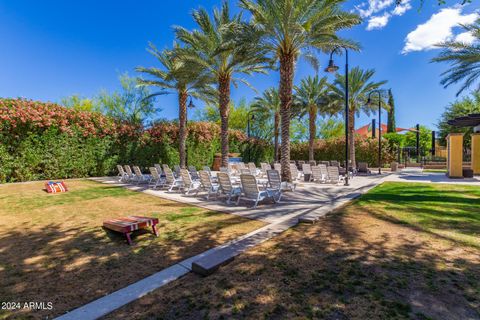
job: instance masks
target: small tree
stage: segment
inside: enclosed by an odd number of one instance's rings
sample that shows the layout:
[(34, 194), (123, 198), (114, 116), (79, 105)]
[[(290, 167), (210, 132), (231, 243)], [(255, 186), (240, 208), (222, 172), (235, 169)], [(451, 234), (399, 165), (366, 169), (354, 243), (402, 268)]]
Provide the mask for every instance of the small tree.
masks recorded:
[(388, 92), (388, 104), (389, 108), (388, 112), (387, 129), (387, 133), (392, 133), (396, 132), (395, 113), (395, 106), (393, 94), (391, 89), (389, 89)]

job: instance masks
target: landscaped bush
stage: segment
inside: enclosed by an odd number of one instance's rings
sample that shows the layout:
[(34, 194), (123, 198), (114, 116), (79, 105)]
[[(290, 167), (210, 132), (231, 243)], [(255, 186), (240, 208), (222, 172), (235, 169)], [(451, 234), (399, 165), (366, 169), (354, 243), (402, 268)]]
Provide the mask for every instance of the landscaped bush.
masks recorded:
[[(147, 129), (124, 122), (120, 122), (101, 114), (65, 108), (56, 104), (36, 102), (19, 99), (0, 99), (0, 182), (6, 182), (46, 179), (100, 176), (115, 173), (115, 164), (137, 164), (145, 169), (155, 163), (166, 163), (172, 166), (179, 163), (178, 144), (178, 125), (174, 122), (160, 122)], [(188, 163), (199, 168), (205, 165), (211, 165), (215, 154), (220, 151), (219, 126), (213, 123), (203, 122), (189, 122), (188, 127), (188, 136), (187, 145)], [(251, 139), (253, 161), (257, 162), (271, 159), (271, 146), (263, 140)], [(243, 154), (248, 144), (246, 134), (233, 129), (230, 133), (230, 152)]]
[[(315, 141), (314, 157), (316, 161), (323, 160), (334, 160), (343, 161), (345, 157), (345, 137)], [(374, 166), (378, 164), (378, 140), (366, 137), (356, 136), (355, 139), (356, 162), (367, 162), (370, 166)], [(291, 159), (300, 160), (308, 160), (308, 142), (303, 143), (291, 143)], [(382, 144), (382, 160), (384, 164), (389, 163), (395, 159), (395, 154), (388, 147), (387, 143)]]

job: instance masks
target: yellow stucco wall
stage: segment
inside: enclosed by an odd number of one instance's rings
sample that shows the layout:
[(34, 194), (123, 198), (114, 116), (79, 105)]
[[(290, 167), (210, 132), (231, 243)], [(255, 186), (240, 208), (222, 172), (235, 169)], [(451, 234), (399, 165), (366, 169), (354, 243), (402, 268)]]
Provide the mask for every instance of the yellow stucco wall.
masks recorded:
[(463, 133), (452, 133), (447, 136), (447, 148), (448, 152), (447, 157), (447, 164), (448, 176), (452, 178), (463, 178), (463, 171), (462, 167), (463, 161)]
[(471, 158), (471, 167), (475, 175), (480, 175), (480, 133), (473, 133), (472, 135), (471, 148), (472, 153)]

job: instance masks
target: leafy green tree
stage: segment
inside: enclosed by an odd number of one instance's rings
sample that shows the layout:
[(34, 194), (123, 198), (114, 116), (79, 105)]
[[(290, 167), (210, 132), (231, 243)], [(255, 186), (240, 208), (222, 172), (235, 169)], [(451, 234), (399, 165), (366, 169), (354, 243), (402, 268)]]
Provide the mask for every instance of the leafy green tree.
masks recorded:
[(450, 133), (465, 133), (464, 137), (466, 145), (470, 145), (471, 139), (471, 133), (473, 133), (473, 127), (460, 127), (452, 126), (448, 124), (448, 120), (452, 120), (452, 119), (474, 113), (480, 113), (480, 92), (475, 92), (469, 97), (465, 97), (450, 104), (446, 107), (439, 120), (437, 126), (439, 130), (439, 140), (442, 145), (446, 145), (446, 136)]
[(210, 77), (205, 73), (204, 68), (179, 57), (177, 53), (180, 48), (176, 43), (172, 49), (167, 49), (160, 51), (151, 43), (148, 50), (160, 63), (160, 68), (156, 67), (144, 68), (146, 67), (136, 67), (137, 71), (153, 78), (151, 79), (138, 79), (139, 87), (155, 87), (160, 88), (160, 91), (150, 95), (150, 97), (159, 95), (168, 94), (173, 92), (177, 94), (178, 98), (179, 130), (179, 147), (180, 165), (183, 169), (186, 165), (187, 113), (187, 100), (189, 96), (208, 102), (214, 100), (214, 95), (213, 90), (210, 86)]
[(252, 14), (252, 22), (256, 28), (256, 33), (261, 35), (261, 43), (279, 63), (280, 75), (280, 81), (279, 92), (281, 104), (281, 148), (282, 180), (290, 180), (290, 129), (291, 109), (293, 97), (293, 80), (295, 72), (295, 64), (301, 52), (305, 52), (305, 56), (315, 65), (319, 66), (310, 49), (330, 50), (338, 45), (353, 47), (358, 47), (353, 43), (342, 38), (336, 33), (341, 30), (350, 28), (360, 23), (361, 19), (354, 13), (344, 11), (340, 8), (344, 0), (240, 0), (240, 5)]
[[(230, 102), (229, 129), (245, 130), (247, 123), (247, 114), (250, 108), (243, 97), (236, 106), (233, 101)], [(201, 121), (213, 122), (221, 124), (221, 120), (220, 113), (219, 109), (215, 105), (209, 104), (202, 109), (197, 110), (195, 115), (195, 119)]]
[(155, 98), (151, 96), (149, 89), (144, 87), (137, 86), (137, 79), (130, 77), (126, 72), (119, 77), (122, 90), (109, 93), (105, 90), (101, 92), (98, 97), (98, 102), (103, 113), (109, 116), (115, 117), (115, 118), (137, 124), (142, 124), (147, 121), (151, 121), (153, 115), (154, 115), (161, 110), (154, 105)]
[(279, 156), (279, 142), (280, 114), (280, 99), (277, 88), (269, 88), (263, 92), (262, 96), (256, 97), (252, 105), (252, 109), (259, 118), (266, 120), (273, 119), (273, 126), (274, 148), (274, 160), (278, 162)]
[(388, 92), (388, 107), (389, 105), (387, 124), (387, 133), (392, 133), (396, 132), (395, 112), (395, 106), (393, 94), (391, 89), (389, 89)]
[(301, 107), (302, 115), (308, 114), (309, 122), (309, 160), (314, 160), (314, 143), (317, 136), (316, 122), (318, 114), (325, 115), (335, 113), (329, 102), (328, 95), (329, 88), (327, 80), (327, 77), (319, 78), (317, 75), (313, 77), (309, 76), (301, 80), (300, 85), (295, 87), (295, 95), (296, 103)]
[[(181, 26), (175, 28), (177, 38), (192, 49), (183, 51), (183, 57), (189, 61), (193, 62), (206, 69), (217, 86), (221, 125), (221, 144), (222, 166), (228, 166), (228, 154), (229, 150), (228, 139), (230, 97), (231, 91), (231, 84), (237, 85), (238, 82), (248, 83), (245, 79), (236, 77), (240, 74), (251, 74), (259, 72), (265, 72), (269, 65), (270, 60), (265, 56), (264, 51), (259, 45), (259, 41), (255, 39), (259, 35), (249, 31), (252, 27), (243, 22), (241, 13), (231, 16), (228, 1), (223, 1), (221, 9), (214, 9), (212, 19), (205, 9), (194, 10), (192, 16), (198, 28), (193, 31), (189, 31)], [(239, 30), (250, 35), (247, 36), (238, 36)]]
[(100, 112), (101, 108), (96, 99), (84, 98), (78, 95), (72, 95), (61, 99), (61, 104), (66, 107), (71, 108), (76, 110), (94, 112)]
[[(469, 88), (476, 83), (480, 76), (480, 18), (473, 25), (462, 25), (466, 32), (468, 32), (476, 39), (471, 43), (467, 43), (454, 40), (445, 42), (438, 45), (440, 47), (444, 49), (442, 51), (437, 57), (431, 60), (434, 62), (446, 62), (450, 63), (450, 68), (441, 74), (443, 77), (441, 83), (445, 87), (462, 82), (461, 86), (457, 93), (457, 97), (465, 90)], [(480, 86), (477, 85), (476, 91), (480, 91)]]
[[(420, 127), (419, 146), (421, 150), (421, 156), (425, 156), (431, 148), (431, 131), (428, 127), (421, 125)], [(412, 131), (408, 131), (404, 136), (405, 136), (405, 141), (404, 146), (407, 147), (416, 147), (416, 132)]]
[(323, 139), (327, 139), (336, 138), (344, 136), (345, 130), (345, 123), (343, 120), (334, 118), (333, 116), (321, 121), (319, 128), (319, 137)]
[[(377, 110), (378, 102), (373, 101), (371, 105), (367, 105), (368, 95), (371, 91), (380, 89), (388, 81), (381, 81), (377, 82), (372, 80), (375, 73), (374, 69), (363, 70), (358, 67), (356, 67), (349, 71), (349, 112), (348, 116), (349, 120), (349, 145), (351, 165), (355, 167), (356, 164), (355, 159), (355, 116), (363, 112), (369, 115), (373, 112)], [(332, 98), (338, 110), (343, 110), (345, 101), (346, 86), (345, 85), (345, 75), (337, 74), (333, 83), (330, 87), (332, 92)], [(377, 99), (377, 94), (372, 95), (372, 99)], [(385, 102), (382, 99), (382, 105), (387, 109)]]

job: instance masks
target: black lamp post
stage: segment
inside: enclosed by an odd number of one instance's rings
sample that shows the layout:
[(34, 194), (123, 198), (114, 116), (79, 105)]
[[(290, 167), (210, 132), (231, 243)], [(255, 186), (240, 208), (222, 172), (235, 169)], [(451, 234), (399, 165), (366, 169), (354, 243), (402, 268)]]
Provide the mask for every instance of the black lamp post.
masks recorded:
[[(185, 120), (187, 129), (188, 131), (188, 109), (191, 109), (195, 108), (195, 105), (193, 104), (192, 97), (190, 97), (190, 100), (188, 105), (187, 106), (187, 111), (185, 115), (186, 115), (186, 119)], [(188, 168), (188, 154), (187, 143), (185, 146), (185, 159), (186, 165)]]
[[(247, 134), (248, 140), (251, 136), (250, 129), (250, 121), (255, 119), (255, 115), (251, 113), (254, 111), (252, 110), (247, 113)], [(251, 162), (251, 151), (250, 140), (249, 140), (248, 151), (248, 161)]]
[(349, 186), (349, 141), (348, 137), (349, 123), (349, 105), (348, 107), (349, 99), (349, 87), (348, 74), (349, 70), (348, 65), (348, 51), (346, 47), (340, 46), (335, 48), (331, 51), (330, 56), (329, 63), (325, 71), (330, 73), (334, 73), (340, 68), (334, 64), (333, 58), (333, 54), (339, 49), (343, 48), (345, 51), (345, 56), (346, 60), (345, 65), (345, 121), (345, 136), (346, 140), (345, 147), (345, 165), (346, 173), (345, 182), (345, 186)]
[(378, 94), (378, 109), (379, 123), (378, 128), (379, 126), (379, 141), (378, 160), (378, 173), (381, 174), (381, 167), (382, 159), (381, 154), (382, 146), (381, 133), (382, 135), (381, 112), (381, 94), (380, 90), (372, 90), (368, 95), (368, 97), (367, 104), (371, 104), (371, 96), (374, 92)]

